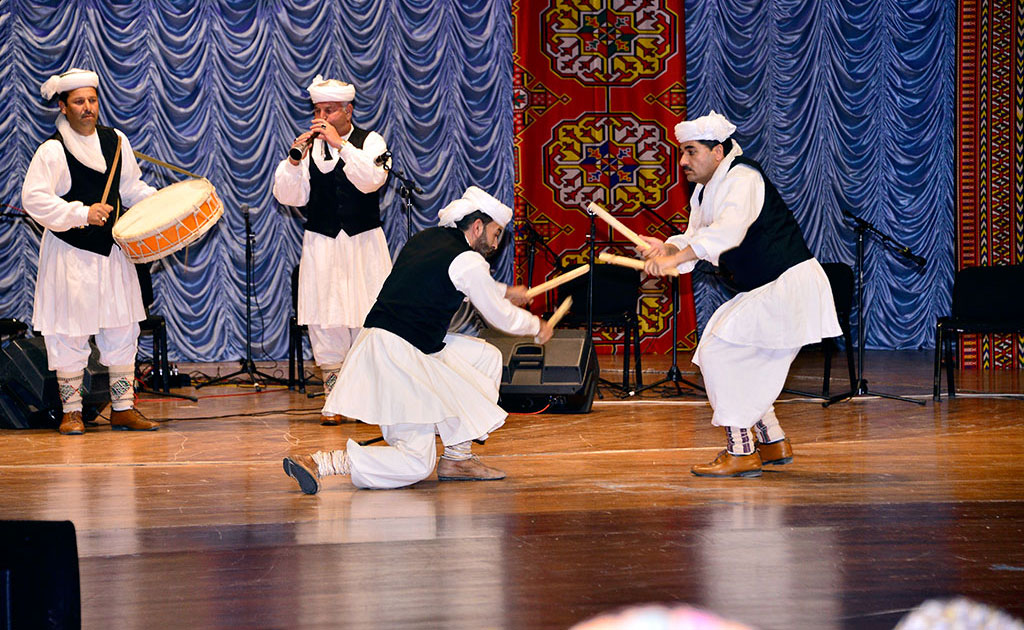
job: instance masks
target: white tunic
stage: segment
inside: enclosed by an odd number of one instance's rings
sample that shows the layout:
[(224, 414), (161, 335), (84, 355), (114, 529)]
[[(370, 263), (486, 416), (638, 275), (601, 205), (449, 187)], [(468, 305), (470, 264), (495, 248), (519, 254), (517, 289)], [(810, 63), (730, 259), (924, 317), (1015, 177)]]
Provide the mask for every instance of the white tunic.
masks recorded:
[[(63, 146), (56, 140), (47, 140), (36, 151), (27, 170), (22, 191), (22, 204), (27, 213), (46, 229), (41, 244), (34, 303), (33, 327), (44, 335), (59, 334), (74, 336), (93, 335), (101, 329), (124, 326), (145, 319), (138, 279), (133, 265), (115, 243), (108, 257), (73, 247), (51, 233), (88, 225), (88, 206), (78, 201), (65, 201), (60, 197), (71, 189), (71, 181)], [(119, 186), (123, 211), (156, 192), (155, 188), (144, 183), (129, 141), (121, 131), (115, 131), (121, 138), (121, 172)], [(98, 134), (82, 136), (73, 131), (62, 114), (57, 120), (57, 126), (71, 154), (86, 166), (102, 173), (106, 171), (106, 163), (101, 151)]]
[[(336, 385), (324, 406), (325, 413), (340, 414), (376, 425), (413, 424), (435, 424), (444, 444), (454, 444), (485, 435), (502, 425), (507, 414), (497, 404), (501, 368), (500, 351), (481, 340), (475, 340), (497, 355), (496, 369), (486, 374), (478, 371), (458, 353), (459, 343), (432, 354), (425, 354), (402, 338), (382, 329), (370, 328), (363, 331), (350, 352)], [(540, 320), (530, 312), (512, 305), (504, 296), (507, 286), (491, 278), (487, 261), (477, 252), (463, 252), (449, 265), (448, 274), (455, 287), (465, 295), (491, 325), (510, 334), (532, 336), (539, 332)], [(448, 336), (446, 342), (458, 336)]]
[[(775, 349), (795, 348), (841, 334), (828, 279), (817, 260), (809, 259), (787, 270), (776, 280), (747, 292), (740, 293), (719, 307), (711, 317), (704, 331), (701, 342), (711, 335), (736, 345)], [(733, 149), (720, 164), (706, 186), (697, 184), (691, 199), (691, 214), (686, 232), (667, 240), (681, 250), (689, 245), (698, 257), (717, 266), (720, 255), (740, 244), (762, 208), (765, 194), (764, 179), (757, 170), (745, 165), (729, 168), (734, 158), (743, 152), (735, 142)], [(696, 260), (678, 266), (680, 273), (689, 273), (695, 268)]]
[[(342, 230), (336, 238), (309, 231), (304, 232), (300, 266), (297, 316), (299, 325), (311, 324), (326, 328), (337, 327), (360, 328), (392, 267), (383, 229), (376, 228), (353, 236)], [(324, 141), (318, 138), (298, 165), (292, 165), (288, 159), (283, 160), (276, 169), (273, 190), (274, 197), (282, 204), (299, 207), (306, 205), (310, 196), (309, 161), (311, 157), (321, 172), (330, 173), (337, 166), (339, 155), (345, 163), (343, 173), (357, 189), (368, 194), (380, 189), (387, 180), (387, 171), (374, 164), (374, 159), (388, 150), (385, 141), (378, 133), (370, 131), (361, 150), (346, 141), (340, 151), (328, 146), (329, 160), (324, 159)]]

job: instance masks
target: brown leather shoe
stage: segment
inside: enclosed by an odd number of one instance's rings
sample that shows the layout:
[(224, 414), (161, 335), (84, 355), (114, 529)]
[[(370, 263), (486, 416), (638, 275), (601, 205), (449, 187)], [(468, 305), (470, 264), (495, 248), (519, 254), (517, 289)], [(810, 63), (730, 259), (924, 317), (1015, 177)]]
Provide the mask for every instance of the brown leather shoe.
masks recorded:
[(718, 455), (714, 461), (708, 464), (703, 464), (692, 467), (691, 471), (695, 476), (718, 477), (760, 477), (762, 473), (762, 464), (760, 456), (757, 452), (744, 456), (736, 456), (723, 449)]
[(81, 411), (74, 411), (72, 412), (64, 413), (58, 429), (59, 433), (66, 435), (79, 435), (83, 434), (85, 429)]
[(484, 465), (475, 454), (469, 459), (460, 461), (447, 459), (442, 457), (439, 461), (437, 467), (437, 473), (439, 481), (480, 481), (505, 479), (506, 475), (503, 471)]
[(291, 456), (283, 459), (283, 467), (286, 474), (297, 481), (303, 493), (311, 495), (316, 494), (319, 489), (319, 478), (318, 467), (312, 456), (308, 454)]
[(343, 423), (346, 419), (345, 417), (339, 414), (337, 414), (330, 416), (321, 415), (321, 426), (337, 426)]
[(762, 461), (762, 465), (783, 465), (793, 462), (793, 453), (790, 441), (787, 437), (785, 439), (765, 444), (761, 443), (757, 444), (757, 449)]
[(140, 412), (133, 408), (120, 411), (111, 411), (110, 418), (110, 425), (113, 430), (130, 431), (153, 431), (159, 428), (158, 424), (145, 418)]

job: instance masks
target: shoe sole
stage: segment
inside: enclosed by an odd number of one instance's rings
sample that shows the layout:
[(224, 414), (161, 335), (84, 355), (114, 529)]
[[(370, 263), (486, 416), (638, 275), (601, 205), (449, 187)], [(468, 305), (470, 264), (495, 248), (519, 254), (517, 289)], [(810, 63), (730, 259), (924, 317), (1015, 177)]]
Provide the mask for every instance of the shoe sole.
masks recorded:
[(769, 461), (763, 461), (761, 465), (783, 465), (791, 463), (793, 461), (793, 457), (788, 457)]
[(66, 432), (60, 431), (58, 432), (62, 435), (80, 435), (84, 434), (84, 430), (76, 430), (72, 431), (68, 431)]
[(289, 458), (283, 458), (283, 465), (284, 472), (298, 483), (302, 492), (308, 495), (313, 495), (317, 493), (319, 489), (319, 485), (318, 480), (302, 467)]
[(158, 430), (158, 426), (147, 428), (135, 428), (123, 425), (111, 425), (112, 430), (121, 431), (153, 431)]
[(722, 478), (727, 478), (744, 477), (748, 478), (761, 477), (763, 472), (760, 470), (748, 471), (725, 475), (717, 474), (701, 473), (691, 470), (692, 474), (699, 477)]

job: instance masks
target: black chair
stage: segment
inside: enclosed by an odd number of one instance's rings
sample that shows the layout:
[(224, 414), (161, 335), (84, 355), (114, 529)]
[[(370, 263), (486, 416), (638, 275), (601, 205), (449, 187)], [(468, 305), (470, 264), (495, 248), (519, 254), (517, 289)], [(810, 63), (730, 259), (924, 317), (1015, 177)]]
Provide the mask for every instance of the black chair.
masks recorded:
[[(850, 383), (849, 394), (853, 395), (856, 390), (856, 374), (854, 356), (854, 347), (851, 331), (850, 319), (854, 298), (855, 284), (854, 273), (851, 267), (844, 263), (822, 263), (821, 265), (829, 281), (846, 351)], [(829, 338), (822, 341), (824, 356), (824, 370), (821, 394), (784, 388), (784, 392), (805, 396), (828, 399), (830, 398), (831, 367), (833, 355), (837, 347), (836, 338)]]
[(949, 397), (954, 398), (956, 394), (955, 384), (953, 343), (959, 341), (959, 335), (964, 333), (1024, 335), (1024, 265), (973, 267), (960, 270), (955, 275), (952, 294), (951, 316), (938, 318), (936, 325), (933, 400), (939, 401), (941, 396), (941, 365), (945, 362)]
[(304, 366), (303, 345), (304, 336), (308, 336), (308, 327), (304, 325), (298, 325), (297, 318), (299, 264), (293, 268), (291, 279), (291, 287), (292, 311), (289, 321), (289, 352), (288, 389), (296, 389), (304, 394), (306, 390), (306, 379)]
[(15, 318), (0, 318), (0, 342), (5, 342), (12, 339), (26, 337), (28, 330), (28, 325), (25, 323)]
[[(154, 294), (149, 262), (135, 265), (136, 270), (139, 280), (142, 298), (146, 313), (146, 319), (140, 322), (140, 337), (148, 335), (152, 336), (152, 376), (151, 381), (153, 389), (166, 393), (170, 393), (170, 368), (168, 354), (168, 347), (166, 321), (162, 316), (150, 313), (150, 309), (154, 301)], [(147, 362), (138, 360), (135, 362)]]
[[(641, 282), (641, 271), (615, 265), (599, 264), (592, 267), (594, 278), (593, 328), (621, 328), (623, 332), (623, 378), (621, 387), (623, 395), (631, 392), (629, 371), (631, 350), (635, 359), (635, 388), (643, 387), (642, 374), (638, 304)], [(558, 287), (557, 291), (559, 304), (567, 297), (572, 296), (573, 305), (568, 314), (561, 320), (560, 325), (567, 327), (587, 327), (587, 313), (589, 273)]]

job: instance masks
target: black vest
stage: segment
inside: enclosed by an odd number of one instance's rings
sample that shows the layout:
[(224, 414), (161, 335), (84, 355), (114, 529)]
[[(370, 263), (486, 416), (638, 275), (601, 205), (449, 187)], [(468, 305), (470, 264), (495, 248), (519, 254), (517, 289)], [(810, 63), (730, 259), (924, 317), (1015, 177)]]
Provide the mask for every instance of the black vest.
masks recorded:
[(471, 249), (462, 231), (455, 228), (433, 227), (415, 234), (404, 246), (365, 321), (364, 327), (385, 329), (401, 337), (427, 355), (444, 349), (444, 339), (453, 316), (466, 296), (454, 286), (448, 274), (449, 266), (457, 256)]
[(758, 217), (748, 229), (742, 242), (736, 247), (719, 255), (719, 267), (725, 274), (728, 280), (738, 291), (745, 292), (774, 281), (788, 269), (813, 257), (806, 244), (794, 216), (759, 164), (748, 158), (737, 156), (729, 168), (741, 164), (754, 168), (761, 174), (765, 185), (764, 204)]
[[(311, 156), (309, 157), (310, 191), (309, 200), (305, 208), (306, 221), (304, 229), (335, 238), (343, 228), (349, 237), (381, 226), (379, 190), (368, 194), (362, 193), (349, 181), (343, 171), (345, 163), (339, 156), (334, 169), (328, 173), (322, 173)], [(369, 132), (353, 126), (348, 142), (360, 150)]]
[[(100, 201), (110, 173), (109, 165), (111, 165), (117, 149), (117, 134), (112, 128), (97, 125), (96, 132), (99, 137), (101, 150), (108, 166), (106, 173), (100, 173), (82, 164), (69, 152), (58, 130), (51, 138), (60, 142), (64, 150), (71, 181), (71, 186), (68, 192), (61, 197), (66, 201), (80, 201), (88, 207)], [(121, 208), (119, 189), (121, 169), (121, 160), (118, 161), (107, 203), (115, 208), (108, 216), (106, 223), (101, 226), (89, 225), (60, 232), (53, 231), (52, 234), (74, 247), (105, 256), (109, 256), (113, 247), (112, 228)]]

